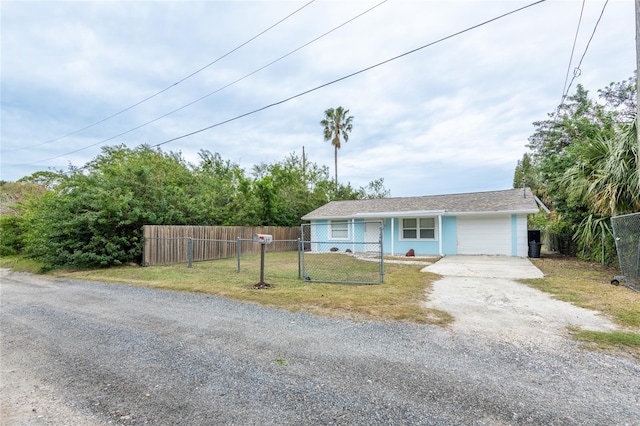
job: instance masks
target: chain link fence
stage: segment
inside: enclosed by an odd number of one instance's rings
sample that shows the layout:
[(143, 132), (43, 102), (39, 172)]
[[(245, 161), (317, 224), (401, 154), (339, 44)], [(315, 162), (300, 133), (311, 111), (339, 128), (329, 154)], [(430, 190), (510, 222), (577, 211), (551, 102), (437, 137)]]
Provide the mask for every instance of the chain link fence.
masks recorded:
[[(384, 284), (384, 264), (382, 238), (383, 225), (381, 221), (350, 221), (344, 220), (302, 225), (300, 231), (302, 236), (298, 239), (273, 239), (271, 243), (265, 245), (266, 252), (297, 252), (297, 277), (310, 282), (357, 284)], [(243, 257), (259, 253), (261, 245), (248, 238), (225, 239), (197, 238), (188, 236), (172, 237), (146, 236), (143, 256), (145, 266), (185, 263), (192, 267), (193, 262), (237, 258), (237, 272), (241, 271)]]
[(383, 225), (381, 221), (352, 221), (342, 220), (319, 223), (303, 224), (301, 228), (301, 259), (302, 276), (306, 281), (317, 282), (359, 284), (384, 284), (383, 232)]
[[(260, 246), (254, 243), (252, 239), (238, 238), (231, 240), (194, 238), (188, 237), (167, 238), (155, 237), (147, 237), (145, 246), (154, 248), (145, 257), (147, 261), (146, 266), (153, 265), (165, 265), (181, 263), (187, 263), (190, 268), (194, 262), (208, 261), (220, 259), (237, 258), (237, 269), (240, 273), (242, 256), (257, 254)], [(299, 239), (294, 240), (275, 240), (270, 244), (266, 246), (266, 252), (298, 251)]]
[[(640, 292), (640, 212), (631, 214), (618, 216), (611, 218), (612, 225), (622, 276), (620, 277), (627, 286), (635, 290)], [(617, 276), (613, 281), (617, 281)]]

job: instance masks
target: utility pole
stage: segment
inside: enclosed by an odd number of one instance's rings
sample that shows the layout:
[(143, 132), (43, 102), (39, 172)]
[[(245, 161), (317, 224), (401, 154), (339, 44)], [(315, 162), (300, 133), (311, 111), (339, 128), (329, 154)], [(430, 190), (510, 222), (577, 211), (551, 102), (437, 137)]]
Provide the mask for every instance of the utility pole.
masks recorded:
[(305, 148), (303, 145), (302, 150), (302, 163), (303, 181), (305, 186), (305, 190), (307, 188), (306, 169), (306, 163)]
[(638, 182), (638, 188), (640, 189), (640, 118), (640, 79), (638, 75), (638, 70), (640, 70), (640, 0), (635, 0), (636, 30), (636, 60), (637, 64), (636, 71), (637, 108), (636, 119), (636, 128), (638, 148), (638, 156), (637, 160), (638, 174), (639, 179)]

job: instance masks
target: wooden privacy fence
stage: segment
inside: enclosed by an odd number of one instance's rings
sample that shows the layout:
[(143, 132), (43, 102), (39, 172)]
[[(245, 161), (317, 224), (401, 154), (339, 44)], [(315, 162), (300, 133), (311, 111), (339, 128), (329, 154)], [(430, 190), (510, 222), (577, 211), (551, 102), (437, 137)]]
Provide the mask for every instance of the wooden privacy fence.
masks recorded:
[(276, 227), (272, 226), (258, 227), (224, 226), (178, 226), (144, 225), (143, 230), (144, 241), (143, 252), (143, 266), (161, 265), (228, 258), (239, 255), (260, 254), (260, 245), (252, 243), (254, 233), (273, 235), (273, 243), (267, 246), (267, 251), (296, 251), (301, 232), (299, 227)]

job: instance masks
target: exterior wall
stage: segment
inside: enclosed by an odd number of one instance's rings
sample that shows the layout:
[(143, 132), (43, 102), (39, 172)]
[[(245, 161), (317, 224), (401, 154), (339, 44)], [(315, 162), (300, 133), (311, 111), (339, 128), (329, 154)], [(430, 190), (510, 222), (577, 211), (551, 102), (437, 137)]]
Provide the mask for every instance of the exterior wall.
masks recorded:
[(527, 217), (526, 213), (521, 215), (512, 215), (516, 223), (516, 231), (515, 252), (514, 256), (523, 257), (528, 257), (528, 228)]
[[(431, 241), (409, 240), (401, 240), (401, 218), (387, 218), (383, 220), (383, 250), (385, 254), (403, 255), (412, 248), (417, 256), (430, 256), (468, 254), (482, 254), (526, 257), (528, 253), (527, 222), (527, 214), (512, 215), (445, 216), (441, 217), (435, 240)], [(369, 251), (365, 239), (365, 219), (349, 219), (349, 234), (347, 239), (332, 239), (330, 233), (330, 220), (311, 221), (316, 226), (311, 226), (312, 251), (328, 252), (333, 247), (339, 247), (342, 252), (346, 247), (355, 252)], [(464, 240), (461, 251), (460, 239), (461, 221), (463, 226), (462, 231), (467, 234), (461, 237), (473, 242), (466, 246)], [(375, 248), (379, 249), (376, 243)]]
[(442, 219), (442, 254), (447, 255), (457, 255), (457, 218), (454, 216), (443, 216)]
[[(392, 250), (394, 250), (393, 254), (397, 254), (395, 251), (395, 242), (392, 238), (392, 227), (391, 222), (395, 220), (391, 218), (385, 218), (383, 221), (384, 230), (383, 228), (383, 252), (386, 254), (392, 254)], [(394, 222), (394, 232), (397, 225)]]
[[(437, 230), (436, 239), (432, 241), (406, 240), (401, 239), (401, 218), (385, 219), (384, 237), (385, 241), (384, 250), (385, 254), (392, 254), (392, 250), (394, 255), (404, 255), (412, 248), (417, 256), (440, 256), (440, 239), (442, 235), (442, 229)], [(391, 221), (393, 221), (393, 237), (391, 234), (392, 230)], [(445, 228), (444, 223), (442, 228)]]
[(311, 221), (310, 232), (311, 244), (310, 249), (314, 252), (330, 252), (333, 247), (338, 248), (341, 252), (348, 249), (354, 252), (379, 251), (379, 239), (377, 235), (375, 240), (367, 241), (366, 230), (366, 221), (362, 219), (349, 219), (347, 227), (348, 233), (345, 238), (336, 238), (331, 236), (331, 220), (317, 220)]

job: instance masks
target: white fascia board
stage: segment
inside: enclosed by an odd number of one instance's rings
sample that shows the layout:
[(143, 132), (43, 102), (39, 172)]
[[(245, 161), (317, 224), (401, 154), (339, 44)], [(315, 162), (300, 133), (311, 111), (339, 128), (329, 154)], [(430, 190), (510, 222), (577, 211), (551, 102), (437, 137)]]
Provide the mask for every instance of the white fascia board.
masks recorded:
[(446, 210), (434, 210), (430, 211), (400, 211), (386, 212), (364, 213), (358, 213), (351, 216), (351, 217), (356, 218), (384, 218), (411, 217), (428, 217), (441, 215), (445, 214)]
[(303, 220), (343, 220), (357, 218), (373, 218), (377, 219), (407, 217), (421, 217), (444, 216), (473, 216), (482, 215), (515, 214), (534, 214), (540, 211), (537, 209), (526, 209), (524, 210), (511, 210), (489, 211), (469, 211), (461, 212), (442, 210), (420, 211), (402, 211), (384, 212), (362, 213), (358, 213), (350, 215), (338, 216), (308, 217), (302, 217)]
[(525, 210), (509, 210), (493, 211), (489, 211), (477, 212), (479, 211), (471, 212), (446, 212), (445, 216), (468, 216), (487, 215), (510, 214), (533, 214), (538, 213), (538, 209), (527, 209)]
[(544, 210), (547, 214), (551, 214), (551, 212), (546, 206), (538, 197), (534, 195), (534, 198), (539, 207), (540, 208)]
[(303, 215), (302, 220), (310, 221), (327, 220), (346, 220), (351, 218), (351, 216), (336, 216), (308, 217), (304, 216)]

